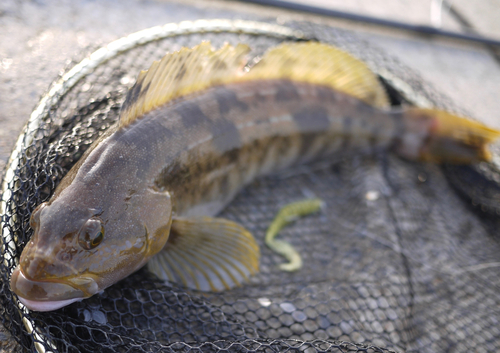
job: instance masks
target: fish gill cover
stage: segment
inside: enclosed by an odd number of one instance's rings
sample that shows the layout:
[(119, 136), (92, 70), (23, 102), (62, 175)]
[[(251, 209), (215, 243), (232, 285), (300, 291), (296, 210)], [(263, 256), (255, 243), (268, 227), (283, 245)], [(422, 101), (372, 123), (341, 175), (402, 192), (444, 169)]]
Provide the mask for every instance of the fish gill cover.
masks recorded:
[[(92, 352), (191, 351), (281, 352), (286, 351), (372, 352), (401, 351), (438, 352), (452, 349), (457, 352), (494, 351), (500, 349), (500, 277), (497, 265), (500, 247), (495, 197), (498, 185), (494, 167), (459, 167), (412, 163), (386, 153), (340, 159), (334, 163), (310, 165), (293, 169), (279, 175), (260, 179), (245, 189), (221, 215), (242, 224), (253, 233), (262, 250), (260, 273), (242, 287), (213, 294), (201, 293), (165, 284), (143, 269), (97, 295), (54, 312), (38, 313), (21, 310), (8, 285), (10, 275), (24, 246), (32, 234), (28, 219), (35, 207), (48, 199), (63, 176), (97, 137), (117, 120), (121, 104), (139, 71), (166, 52), (193, 46), (208, 38), (216, 48), (225, 43), (247, 43), (255, 56), (285, 40), (301, 40), (299, 32), (265, 24), (224, 21), (206, 21), (201, 23), (165, 26), (162, 39), (143, 31), (142, 38), (155, 37), (156, 41), (131, 42), (114, 51), (111, 46), (106, 49), (110, 55), (74, 84), (68, 81), (46, 97), (45, 106), (24, 133), (10, 164), (15, 167), (6, 172), (2, 203), (1, 312), (2, 321), (26, 351)], [(405, 93), (392, 86), (387, 86), (393, 104), (427, 101), (441, 108), (456, 108), (448, 100), (429, 89), (420, 79), (394, 60), (361, 42), (350, 33), (323, 26), (301, 23), (298, 27), (312, 37), (339, 46), (367, 62), (382, 75), (385, 83), (397, 77), (415, 90)], [(264, 246), (264, 233), (282, 206), (312, 195), (319, 196), (327, 205), (325, 210), (300, 219), (280, 232), (280, 237), (290, 242), (301, 254), (304, 266), (297, 272), (285, 273), (278, 268), (284, 259)], [(470, 198), (482, 207), (471, 207)]]

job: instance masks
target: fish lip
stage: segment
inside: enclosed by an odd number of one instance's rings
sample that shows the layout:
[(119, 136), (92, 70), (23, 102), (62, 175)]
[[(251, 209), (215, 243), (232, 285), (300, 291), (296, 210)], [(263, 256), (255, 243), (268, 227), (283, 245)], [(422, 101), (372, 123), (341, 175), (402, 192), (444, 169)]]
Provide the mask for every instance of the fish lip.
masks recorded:
[(54, 281), (45, 281), (33, 280), (26, 277), (21, 268), (18, 265), (11, 275), (10, 285), (11, 289), (19, 298), (21, 302), (31, 310), (44, 311), (55, 310), (76, 301), (89, 297), (98, 292), (98, 285), (92, 278), (82, 276), (69, 279)]
[(29, 309), (33, 311), (45, 312), (50, 311), (56, 310), (75, 302), (82, 300), (84, 298), (75, 298), (66, 300), (50, 301), (39, 301), (26, 299), (20, 296), (18, 296), (20, 302)]

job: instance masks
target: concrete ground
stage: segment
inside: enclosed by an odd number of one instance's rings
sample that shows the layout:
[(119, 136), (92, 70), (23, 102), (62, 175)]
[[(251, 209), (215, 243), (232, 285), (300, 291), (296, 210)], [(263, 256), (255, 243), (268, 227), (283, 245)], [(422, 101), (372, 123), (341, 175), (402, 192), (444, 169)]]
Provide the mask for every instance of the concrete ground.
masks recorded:
[[(203, 18), (276, 18), (280, 24), (290, 20), (305, 20), (323, 23), (356, 31), (358, 35), (381, 47), (418, 72), (439, 90), (448, 95), (476, 117), (498, 127), (500, 122), (496, 117), (500, 107), (500, 100), (497, 96), (500, 86), (500, 64), (486, 47), (447, 39), (425, 38), (401, 31), (352, 22), (232, 1), (206, 0), (149, 0), (145, 1), (135, 0), (74, 1), (64, 0), (43, 1), (39, 0), (3, 0), (0, 5), (0, 169), (4, 166), (16, 138), (40, 96), (71, 59), (78, 59), (91, 48), (96, 48), (100, 45), (135, 31), (164, 23)], [(365, 15), (376, 16), (412, 24), (441, 25), (444, 29), (465, 32), (469, 29), (457, 18), (462, 17), (481, 34), (500, 39), (500, 0), (482, 0), (478, 1), (454, 0), (452, 12), (445, 4), (440, 13), (437, 0), (412, 1), (408, 0), (373, 1), (369, 0), (343, 1), (339, 0), (292, 0)]]
[[(361, 37), (382, 48), (408, 66), (420, 73), (422, 77), (451, 98), (475, 117), (500, 129), (498, 114), (500, 107), (500, 63), (490, 50), (483, 46), (446, 39), (426, 38), (402, 31), (346, 21), (232, 1), (212, 0), (104, 0), (100, 1), (82, 0), (1, 0), (0, 5), (0, 168), (3, 168), (20, 131), (40, 97), (61, 71), (73, 59), (81, 59), (83, 54), (106, 43), (135, 31), (161, 24), (204, 18), (242, 18), (246, 19), (275, 18), (278, 23), (283, 24), (290, 20), (306, 20), (354, 30)], [(500, 0), (450, 0), (446, 3), (439, 0), (350, 0), (292, 0), (360, 14), (396, 20), (407, 23), (440, 26), (444, 29), (467, 33), (472, 28), (479, 33), (500, 39)], [(0, 341), (8, 342), (8, 334), (0, 332)], [(0, 345), (0, 351), (12, 351), (12, 346)]]

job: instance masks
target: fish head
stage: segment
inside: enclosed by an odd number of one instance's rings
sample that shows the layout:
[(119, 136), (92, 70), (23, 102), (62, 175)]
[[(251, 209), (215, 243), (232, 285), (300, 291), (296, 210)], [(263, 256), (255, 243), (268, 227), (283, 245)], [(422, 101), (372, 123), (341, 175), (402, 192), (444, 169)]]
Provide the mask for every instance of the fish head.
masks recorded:
[(66, 197), (59, 197), (54, 202), (44, 203), (37, 207), (31, 216), (30, 225), (34, 233), (22, 252), (19, 263), (11, 277), (11, 288), (25, 306), (34, 311), (51, 311), (96, 294), (142, 267), (151, 257), (162, 249), (168, 239), (171, 223), (171, 209), (170, 198), (153, 191), (148, 191), (141, 195), (125, 198), (120, 202), (112, 202), (109, 196), (102, 204), (85, 206), (85, 201), (79, 204), (70, 202)]

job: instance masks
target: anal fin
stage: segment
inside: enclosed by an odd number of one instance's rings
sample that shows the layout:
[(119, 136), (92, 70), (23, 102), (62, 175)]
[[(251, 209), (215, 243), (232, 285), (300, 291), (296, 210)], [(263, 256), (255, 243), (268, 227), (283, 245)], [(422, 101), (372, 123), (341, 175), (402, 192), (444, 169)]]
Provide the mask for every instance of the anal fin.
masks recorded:
[(205, 291), (220, 291), (230, 289), (241, 284), (258, 271), (260, 252), (256, 241), (248, 230), (236, 223), (222, 218), (198, 217), (191, 218), (174, 218), (171, 227), (169, 240), (163, 249), (148, 262), (148, 269), (162, 279), (183, 285), (189, 288)]

